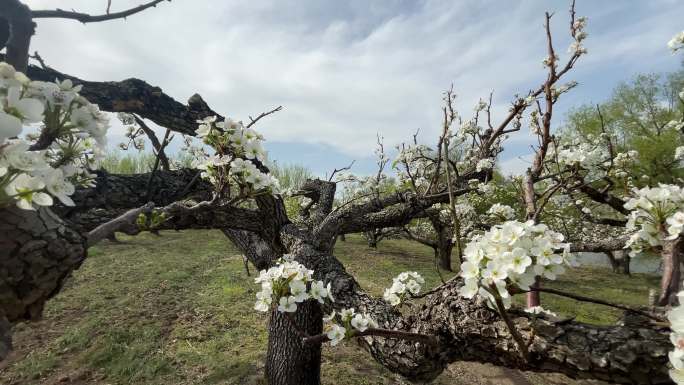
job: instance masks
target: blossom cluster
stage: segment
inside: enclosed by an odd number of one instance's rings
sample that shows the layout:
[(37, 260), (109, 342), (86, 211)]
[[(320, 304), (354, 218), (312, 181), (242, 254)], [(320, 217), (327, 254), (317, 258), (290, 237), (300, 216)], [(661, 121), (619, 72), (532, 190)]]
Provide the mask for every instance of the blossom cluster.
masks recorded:
[(574, 22), (573, 26), (574, 32), (573, 34), (574, 40), (571, 44), (568, 50), (571, 53), (586, 54), (587, 50), (582, 44), (588, 35), (585, 30), (587, 23), (587, 17), (578, 17)]
[(576, 165), (588, 170), (594, 170), (605, 163), (605, 162), (609, 157), (605, 148), (605, 147), (596, 141), (590, 142), (570, 143), (565, 146), (560, 146), (556, 151), (556, 156), (559, 164), (566, 166), (574, 166)]
[(641, 189), (633, 189), (633, 196), (623, 205), (626, 209), (631, 210), (626, 227), (627, 231), (634, 231), (624, 248), (631, 248), (630, 255), (634, 256), (647, 248), (660, 246), (664, 240), (670, 240), (678, 238), (684, 228), (684, 189), (675, 185), (661, 184), (657, 187), (645, 187)]
[(217, 151), (213, 156), (203, 156), (195, 162), (194, 166), (202, 170), (202, 177), (209, 180), (220, 191), (229, 186), (232, 181), (239, 186), (248, 188), (252, 193), (266, 189), (277, 189), (278, 183), (277, 179), (259, 169), (258, 165), (266, 161), (266, 153), (262, 144), (264, 137), (251, 128), (245, 127), (241, 121), (235, 121), (229, 118), (224, 121), (217, 121), (217, 116), (211, 116), (198, 121), (199, 127), (196, 131), (198, 137)]
[(261, 284), (261, 290), (256, 295), (257, 300), (254, 307), (255, 310), (266, 312), (276, 304), (279, 312), (295, 312), (298, 304), (310, 299), (314, 299), (324, 304), (325, 298), (334, 301), (331, 292), (330, 282), (327, 286), (321, 281), (316, 281), (312, 279), (313, 270), (309, 270), (303, 265), (295, 261), (290, 261), (287, 255), (274, 266), (266, 270), (261, 271), (255, 282)]
[(574, 258), (569, 252), (569, 243), (563, 243), (563, 235), (551, 230), (545, 224), (535, 224), (531, 221), (524, 222), (508, 221), (500, 225), (496, 225), (482, 235), (474, 237), (464, 250), (464, 260), (460, 274), (465, 280), (465, 284), (460, 290), (460, 294), (467, 298), (479, 296), (493, 305), (495, 296), (499, 296), (506, 307), (510, 307), (510, 295), (506, 286), (513, 284), (524, 290), (528, 290), (538, 275), (553, 280), (565, 271), (563, 265), (574, 265)]
[(341, 341), (345, 338), (353, 337), (358, 332), (364, 332), (370, 328), (377, 328), (378, 324), (366, 313), (356, 313), (353, 307), (348, 309), (343, 309), (338, 313), (335, 311), (323, 318), (324, 322), (323, 331), (329, 339), (332, 346), (336, 346)]
[(393, 279), (393, 283), (391, 287), (386, 289), (384, 293), (383, 298), (393, 306), (396, 306), (405, 301), (409, 296), (419, 294), (422, 286), (425, 282), (421, 275), (416, 272), (403, 272)]
[(683, 48), (684, 48), (684, 31), (682, 31), (673, 36), (671, 40), (668, 43), (668, 47), (673, 53)]
[(488, 214), (496, 219), (502, 220), (504, 221), (513, 219), (515, 216), (515, 211), (512, 207), (498, 203), (496, 203), (491, 206), (487, 212)]
[[(261, 271), (255, 282), (261, 284), (261, 290), (256, 294), (257, 300), (253, 309), (259, 311), (266, 312), (277, 306), (278, 311), (284, 313), (292, 313), (297, 311), (298, 304), (311, 299), (316, 300), (321, 304), (325, 303), (326, 298), (334, 303), (330, 283), (326, 285), (321, 281), (316, 281), (312, 279), (313, 272), (300, 263), (293, 261), (291, 255), (285, 255), (272, 267)], [(364, 332), (370, 328), (377, 328), (378, 324), (366, 313), (357, 313), (354, 308), (342, 309), (339, 313), (335, 311), (323, 318), (324, 324), (323, 331), (330, 341), (333, 347), (345, 338), (353, 337), (359, 332)]]
[(490, 170), (493, 168), (494, 164), (494, 160), (490, 158), (484, 158), (486, 159), (481, 159), (477, 162), (476, 167), (476, 171), (479, 172), (485, 170)]
[[(80, 95), (81, 86), (74, 86), (70, 80), (51, 82), (33, 81), (4, 61), (0, 65), (0, 208), (15, 204), (20, 208), (30, 210), (38, 206), (49, 206), (54, 203), (53, 196), (63, 204), (73, 206), (71, 197), (78, 185), (91, 186), (95, 176), (89, 171), (96, 167), (96, 161), (102, 157), (109, 123), (106, 115)], [(38, 133), (24, 133), (26, 126), (37, 125)]]
[[(684, 385), (684, 306), (680, 305), (672, 308), (672, 309), (668, 314), (668, 318), (672, 332), (670, 335), (670, 339), (675, 349), (668, 354), (670, 362), (673, 368), (669, 373), (672, 380), (679, 385)], [(677, 294), (680, 304), (684, 303), (684, 291), (682, 291)]]

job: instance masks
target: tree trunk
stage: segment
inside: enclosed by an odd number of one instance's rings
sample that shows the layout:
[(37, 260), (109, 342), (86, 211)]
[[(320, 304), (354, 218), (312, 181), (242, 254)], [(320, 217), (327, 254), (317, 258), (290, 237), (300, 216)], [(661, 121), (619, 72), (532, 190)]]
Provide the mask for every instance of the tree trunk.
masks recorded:
[(622, 273), (626, 275), (631, 275), (630, 265), (631, 261), (631, 258), (628, 253), (623, 252), (623, 261), (622, 266), (623, 270)]
[(364, 234), (367, 240), (368, 246), (371, 248), (377, 248), (378, 240), (377, 234), (376, 234), (375, 230), (369, 230), (371, 231), (366, 231)]
[(85, 238), (71, 229), (49, 209), (43, 208), (33, 211), (10, 207), (0, 210), (0, 361), (8, 350), (9, 331), (3, 325), (16, 323), (25, 320), (40, 320), (45, 302), (59, 291), (64, 281), (74, 269), (78, 268), (86, 256)]
[(677, 299), (676, 295), (681, 286), (680, 267), (680, 259), (682, 251), (682, 239), (680, 237), (674, 240), (664, 242), (662, 251), (663, 267), (663, 273), (660, 288), (660, 293), (657, 304), (660, 306), (672, 305), (677, 304)]
[(0, 15), (7, 20), (10, 28), (10, 32), (9, 39), (6, 43), (6, 61), (10, 64), (14, 66), (16, 70), (21, 72), (26, 73), (28, 68), (29, 49), (31, 38), (35, 32), (36, 24), (33, 22), (30, 8), (26, 5), (17, 0), (9, 1), (0, 1)]
[(310, 335), (320, 334), (322, 330), (322, 311), (317, 302), (311, 300), (299, 305), (297, 311), (286, 315), (276, 310), (272, 310), (269, 327), (269, 339), (266, 362), (266, 378), (269, 385), (320, 385), (321, 344), (306, 345), (302, 343), (303, 333)]
[(339, 234), (338, 236), (338, 240), (342, 242), (346, 242), (346, 239), (345, 234)]
[(608, 251), (604, 254), (608, 257), (613, 273), (620, 274), (630, 275), (630, 269), (629, 267), (630, 259), (629, 255), (622, 250), (617, 250), (613, 251)]
[(437, 242), (437, 246), (434, 250), (435, 256), (439, 262), (439, 266), (444, 270), (449, 271), (453, 271), (451, 265), (451, 257), (453, 248), (453, 244), (450, 239), (446, 238), (441, 234), (439, 234)]

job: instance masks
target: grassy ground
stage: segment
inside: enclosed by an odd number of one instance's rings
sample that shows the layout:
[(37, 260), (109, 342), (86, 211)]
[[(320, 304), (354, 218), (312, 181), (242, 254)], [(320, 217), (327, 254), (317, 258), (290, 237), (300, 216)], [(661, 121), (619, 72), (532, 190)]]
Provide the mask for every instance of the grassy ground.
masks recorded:
[[(90, 257), (68, 282), (63, 291), (47, 304), (44, 321), (15, 327), (15, 351), (8, 360), (0, 364), (0, 384), (261, 384), (266, 339), (266, 317), (252, 310), (256, 287), (245, 273), (241, 257), (219, 232), (189, 231), (185, 232), (164, 232), (161, 238), (146, 234), (135, 237), (122, 237), (123, 244), (104, 243), (90, 251)], [(428, 288), (438, 284), (430, 249), (402, 240), (383, 241), (377, 250), (368, 249), (359, 237), (350, 237), (347, 242), (339, 242), (335, 252), (365, 288), (379, 295), (397, 273), (407, 270), (418, 270), (426, 279)], [(576, 269), (550, 286), (630, 304), (641, 304), (646, 301), (648, 288), (657, 286), (656, 278), (640, 275), (629, 278), (611, 273), (606, 269)], [(335, 349), (324, 348), (323, 381), (329, 384), (397, 384), (403, 381), (382, 368), (350, 341)], [(541, 375), (470, 363), (461, 363), (450, 366), (435, 384), (501, 384), (529, 385), (574, 383), (559, 375)], [(597, 306), (543, 296), (544, 306), (558, 312), (577, 315), (579, 320), (596, 323), (611, 323), (619, 314)]]

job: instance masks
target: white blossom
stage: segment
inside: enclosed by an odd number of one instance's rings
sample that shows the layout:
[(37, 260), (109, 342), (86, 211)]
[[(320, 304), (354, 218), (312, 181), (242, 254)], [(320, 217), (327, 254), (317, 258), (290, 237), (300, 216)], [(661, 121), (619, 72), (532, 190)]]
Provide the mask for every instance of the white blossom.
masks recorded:
[(459, 289), (459, 294), (470, 299), (477, 295), (488, 301), (491, 307), (494, 303), (494, 295), (498, 295), (508, 307), (510, 295), (506, 289), (507, 284), (514, 284), (525, 290), (534, 282), (534, 275), (541, 275), (550, 279), (554, 279), (565, 270), (562, 265), (571, 263), (565, 251), (569, 245), (563, 242), (563, 235), (550, 230), (543, 224), (535, 224), (531, 221), (526, 222), (508, 221), (502, 224), (494, 226), (482, 235), (476, 237), (466, 245), (460, 274), (465, 280), (465, 285)]

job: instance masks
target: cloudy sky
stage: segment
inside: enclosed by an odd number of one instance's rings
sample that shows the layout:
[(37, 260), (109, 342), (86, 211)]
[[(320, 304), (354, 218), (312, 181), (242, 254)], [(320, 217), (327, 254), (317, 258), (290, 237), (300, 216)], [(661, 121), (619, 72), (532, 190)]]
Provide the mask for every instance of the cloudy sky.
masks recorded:
[[(144, 79), (184, 103), (191, 94), (200, 93), (212, 108), (230, 117), (246, 120), (248, 116), (282, 104), (285, 110), (261, 122), (258, 128), (265, 134), (270, 157), (281, 163), (304, 163), (320, 176), (355, 159), (355, 172), (371, 173), (376, 133), (383, 136), (387, 148), (407, 140), (419, 128), (423, 142), (434, 142), (438, 134), (442, 93), (452, 82), (458, 95), (458, 108), (463, 116), (470, 116), (474, 104), (493, 90), (496, 116), (502, 116), (515, 93), (525, 93), (545, 77), (541, 62), (545, 53), (543, 29), (544, 10), (554, 11), (553, 26), (558, 53), (564, 53), (568, 43), (567, 1), (422, 1), (386, 0), (382, 1), (266, 0), (240, 1), (175, 0), (124, 20), (84, 25), (75, 21), (40, 19), (32, 44), (50, 66), (88, 80), (120, 80), (131, 77)], [(682, 58), (669, 53), (665, 43), (683, 27), (684, 2), (675, 0), (625, 1), (577, 0), (577, 14), (589, 17), (587, 45), (589, 51), (569, 77), (581, 84), (561, 101), (555, 125), (562, 124), (562, 113), (582, 103), (605, 100), (615, 85), (641, 72), (667, 72), (679, 68)], [(526, 129), (510, 138), (500, 164), (508, 173), (523, 170), (531, 139)], [(33, 9), (63, 8), (96, 14), (104, 12), (107, 0), (26, 0)], [(112, 12), (138, 5), (142, 0), (112, 0)], [(110, 135), (112, 144), (121, 140), (122, 128), (115, 124)]]

